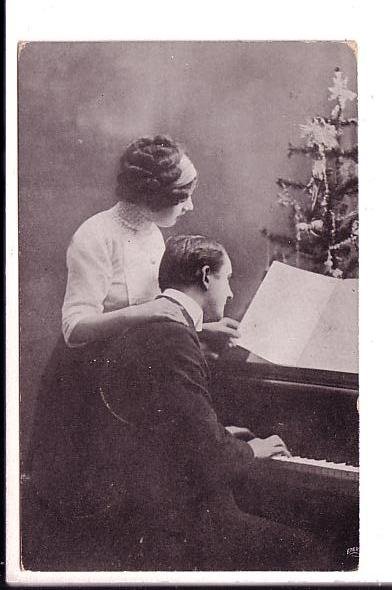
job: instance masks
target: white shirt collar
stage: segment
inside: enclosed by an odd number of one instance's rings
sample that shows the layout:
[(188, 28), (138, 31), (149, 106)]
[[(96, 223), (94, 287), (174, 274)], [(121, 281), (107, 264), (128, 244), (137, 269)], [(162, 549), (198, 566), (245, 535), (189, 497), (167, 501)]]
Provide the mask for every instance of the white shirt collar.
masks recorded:
[(184, 308), (192, 318), (196, 331), (199, 332), (202, 330), (203, 320), (203, 311), (199, 304), (196, 301), (186, 294), (182, 292), (175, 289), (169, 288), (170, 289), (165, 289), (162, 295), (169, 297), (173, 299), (183, 306)]

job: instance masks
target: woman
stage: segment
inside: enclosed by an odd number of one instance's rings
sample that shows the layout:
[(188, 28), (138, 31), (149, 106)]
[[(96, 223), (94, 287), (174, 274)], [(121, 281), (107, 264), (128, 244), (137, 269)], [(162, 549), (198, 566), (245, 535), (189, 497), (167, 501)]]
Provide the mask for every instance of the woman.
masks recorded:
[[(192, 196), (197, 180), (197, 173), (191, 161), (178, 144), (163, 135), (133, 141), (121, 157), (116, 192), (119, 201), (111, 209), (98, 213), (83, 223), (74, 235), (67, 253), (68, 278), (62, 313), (63, 337), (58, 343), (44, 373), (35, 406), (35, 419), (25, 471), (23, 494), (23, 562), (32, 566), (42, 558), (40, 538), (47, 538), (46, 526), (50, 527), (50, 519), (54, 520), (53, 530), (66, 537), (70, 518), (83, 521), (86, 534), (90, 534), (98, 521), (92, 515), (110, 507), (95, 505), (94, 475), (84, 469), (75, 424), (91, 424), (90, 414), (99, 401), (96, 394), (100, 381), (100, 369), (107, 361), (105, 354), (105, 341), (149, 319), (171, 317), (183, 321), (182, 313), (173, 317), (172, 307), (164, 298), (154, 299), (158, 292), (158, 271), (165, 244), (159, 228), (173, 226), (179, 217), (193, 209)], [(67, 486), (69, 482), (69, 470), (84, 480), (87, 497), (90, 484), (93, 491), (90, 515), (76, 505), (67, 506)], [(227, 341), (237, 335), (237, 322), (227, 319), (202, 326), (213, 340)], [(50, 549), (45, 548), (48, 568), (52, 569), (61, 552), (55, 542)], [(98, 557), (103, 563), (113, 551), (102, 546)], [(47, 462), (47, 448), (52, 449), (55, 460), (49, 469)], [(83, 416), (79, 412), (81, 396), (87, 400)], [(72, 552), (72, 534), (67, 543), (68, 551)], [(88, 500), (81, 497), (80, 506), (86, 507)], [(46, 515), (44, 519), (36, 517), (43, 509)], [(69, 456), (75, 457), (71, 467), (67, 463)], [(116, 567), (110, 561), (105, 567)], [(45, 568), (41, 560), (36, 566)], [(37, 530), (37, 521), (43, 530)]]
[[(158, 268), (164, 249), (164, 242), (159, 227), (169, 227), (174, 225), (179, 217), (193, 209), (192, 197), (197, 181), (197, 172), (191, 161), (180, 146), (168, 137), (159, 135), (153, 138), (142, 138), (132, 142), (121, 157), (117, 181), (116, 195), (120, 199), (115, 206), (92, 217), (82, 224), (73, 237), (67, 253), (68, 280), (62, 313), (63, 333), (66, 344), (70, 347), (77, 347), (116, 335), (142, 321), (159, 317), (169, 317), (172, 313), (164, 299), (153, 300), (158, 293)], [(205, 325), (203, 330), (215, 338), (227, 339), (237, 336), (237, 321), (225, 318), (220, 322)]]
[[(116, 194), (119, 199), (115, 206), (90, 218), (81, 225), (72, 238), (67, 254), (68, 278), (62, 313), (63, 337), (59, 341), (44, 372), (35, 408), (36, 422), (47, 404), (70, 403), (71, 397), (79, 391), (93, 394), (96, 388), (97, 367), (105, 361), (105, 339), (119, 335), (139, 322), (160, 317), (172, 317), (171, 305), (163, 298), (154, 299), (158, 292), (158, 269), (165, 245), (159, 227), (173, 226), (179, 217), (193, 209), (192, 196), (197, 180), (197, 172), (190, 160), (179, 145), (166, 136), (157, 136), (153, 138), (141, 138), (132, 142), (121, 157), (117, 180)], [(225, 318), (220, 322), (203, 325), (203, 331), (213, 348), (237, 335), (237, 321)], [(30, 448), (25, 467), (29, 471), (34, 449), (44, 434), (34, 427)], [(181, 311), (174, 319), (183, 321)]]

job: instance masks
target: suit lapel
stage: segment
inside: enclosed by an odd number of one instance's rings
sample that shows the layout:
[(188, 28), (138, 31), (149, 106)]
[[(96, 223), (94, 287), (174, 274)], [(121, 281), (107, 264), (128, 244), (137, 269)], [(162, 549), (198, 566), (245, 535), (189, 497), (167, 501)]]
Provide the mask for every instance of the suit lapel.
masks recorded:
[[(189, 327), (193, 330), (198, 342), (200, 350), (201, 355), (200, 359), (204, 370), (206, 379), (209, 384), (211, 377), (211, 373), (210, 368), (207, 362), (204, 354), (200, 346), (200, 343), (197, 332), (196, 332), (193, 320), (189, 313), (187, 311), (178, 301), (171, 297), (166, 295), (157, 295), (156, 299), (160, 298), (164, 298), (174, 303), (180, 308)], [(213, 401), (211, 397), (208, 393), (208, 398), (210, 402)]]
[(180, 308), (183, 315), (186, 320), (189, 327), (194, 329), (195, 331), (195, 326), (192, 318), (185, 308), (181, 305), (178, 301), (171, 297), (166, 295), (157, 295), (156, 299), (160, 298), (164, 298), (170, 301), (175, 304)]

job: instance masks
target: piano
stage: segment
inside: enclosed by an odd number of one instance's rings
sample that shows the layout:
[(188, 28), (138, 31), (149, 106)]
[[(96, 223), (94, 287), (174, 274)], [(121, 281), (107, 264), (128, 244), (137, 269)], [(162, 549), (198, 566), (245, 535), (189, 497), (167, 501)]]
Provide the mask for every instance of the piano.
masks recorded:
[(310, 531), (319, 536), (336, 553), (336, 570), (353, 570), (358, 566), (359, 524), (359, 443), (358, 374), (278, 366), (267, 362), (247, 362), (249, 353), (242, 349), (237, 349), (211, 363), (211, 391), (216, 412), (223, 424), (247, 427), (257, 436), (263, 438), (276, 433), (284, 440), (292, 456), (257, 461), (246, 479), (235, 484), (234, 491), (238, 505), (245, 511)]

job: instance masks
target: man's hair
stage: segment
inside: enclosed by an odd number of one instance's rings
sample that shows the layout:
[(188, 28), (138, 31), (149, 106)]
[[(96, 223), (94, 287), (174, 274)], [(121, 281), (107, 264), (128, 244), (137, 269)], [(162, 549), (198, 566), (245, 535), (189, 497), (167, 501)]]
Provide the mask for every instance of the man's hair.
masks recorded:
[(195, 235), (181, 235), (175, 237), (169, 238), (166, 245), (166, 249), (162, 258), (159, 271), (159, 286), (162, 291), (168, 288), (177, 288), (181, 287), (201, 284), (202, 270), (204, 266), (208, 265), (213, 273), (219, 271), (223, 263), (226, 252), (223, 246), (217, 242), (203, 236)]

